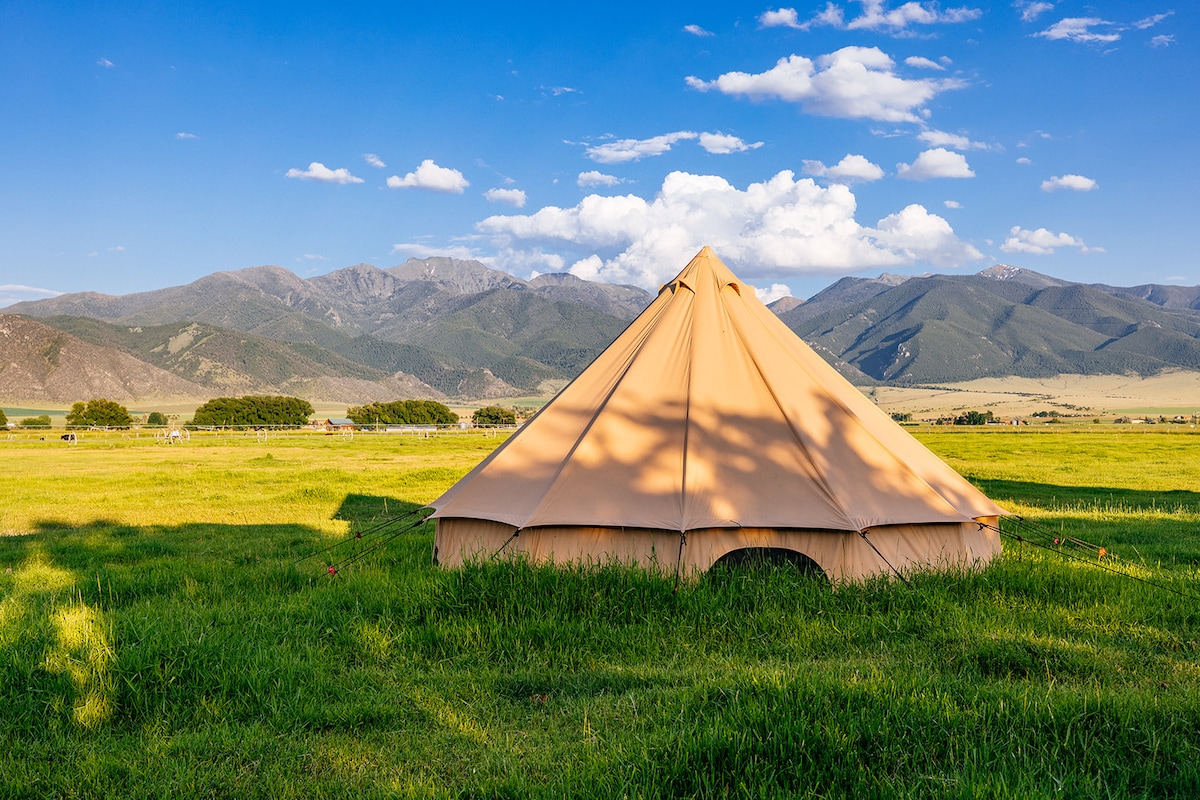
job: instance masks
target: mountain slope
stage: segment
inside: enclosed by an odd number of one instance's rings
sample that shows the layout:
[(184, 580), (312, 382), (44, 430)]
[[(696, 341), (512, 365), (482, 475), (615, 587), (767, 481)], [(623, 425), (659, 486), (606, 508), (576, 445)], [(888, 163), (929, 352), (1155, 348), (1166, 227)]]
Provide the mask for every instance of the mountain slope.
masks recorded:
[(149, 398), (163, 399), (200, 397), (208, 393), (206, 388), (113, 348), (98, 346), (34, 320), (14, 315), (0, 314), (0, 397), (18, 399), (38, 399), (56, 403), (71, 403), (81, 400), (100, 397), (123, 403)]

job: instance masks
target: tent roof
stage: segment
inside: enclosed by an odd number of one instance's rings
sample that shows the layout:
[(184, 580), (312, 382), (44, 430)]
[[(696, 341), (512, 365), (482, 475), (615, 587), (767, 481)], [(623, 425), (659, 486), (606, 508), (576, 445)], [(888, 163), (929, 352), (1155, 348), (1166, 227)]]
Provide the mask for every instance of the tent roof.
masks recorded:
[(706, 246), (600, 356), (509, 440), (433, 503), (435, 516), (492, 520), (523, 528), (552, 525), (635, 527), (681, 531), (713, 527), (807, 528), (858, 531), (883, 525), (959, 521), (1005, 513), (889, 418), (788, 329)]

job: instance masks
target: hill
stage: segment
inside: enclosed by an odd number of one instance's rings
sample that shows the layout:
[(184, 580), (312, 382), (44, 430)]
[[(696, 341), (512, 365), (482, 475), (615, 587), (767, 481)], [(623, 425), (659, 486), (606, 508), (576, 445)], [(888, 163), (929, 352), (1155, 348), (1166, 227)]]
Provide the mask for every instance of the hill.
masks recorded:
[[(1002, 376), (1047, 377), (1059, 374), (1156, 374), (1170, 369), (1200, 370), (1200, 312), (1180, 305), (1187, 291), (1171, 292), (1172, 286), (1137, 292), (1067, 282), (1015, 267), (1000, 265), (971, 276), (934, 275), (897, 280), (844, 278), (805, 303), (779, 315), (782, 320), (828, 358), (843, 362), (872, 380), (902, 383), (950, 382)], [(1149, 297), (1163, 298), (1164, 304), (1152, 302)]]
[(595, 284), (570, 275), (543, 275), (528, 282), (489, 268), (477, 261), (432, 258), (410, 261), (385, 270), (364, 263), (306, 280), (281, 267), (265, 266), (212, 274), (188, 285), (122, 296), (80, 293), (12, 306), (9, 311), (38, 317), (45, 323), (101, 347), (110, 347), (203, 386), (207, 392), (274, 391), (358, 402), (399, 397), (463, 397), (484, 399), (543, 391), (578, 374), (652, 298), (636, 287)]
[[(593, 283), (568, 274), (547, 274), (525, 281), (474, 261), (440, 258), (413, 259), (385, 270), (363, 263), (305, 280), (276, 265), (210, 274), (188, 285), (122, 296), (81, 293), (10, 306), (8, 312), (28, 315), (95, 348), (94, 359), (114, 366), (117, 354), (145, 366), (122, 360), (116, 374), (143, 374), (150, 366), (184, 381), (203, 395), (243, 392), (293, 393), (314, 399), (353, 402), (409, 397), (486, 399), (545, 392), (578, 374), (649, 302), (652, 295), (635, 287)], [(776, 314), (849, 379), (861, 385), (943, 383), (1009, 376), (1044, 378), (1056, 375), (1152, 375), (1172, 370), (1200, 370), (1200, 288), (1148, 284), (1127, 288), (1073, 283), (1001, 263), (974, 275), (846, 277), (803, 302), (788, 297), (771, 305)], [(48, 389), (31, 377), (24, 383), (9, 381), (21, 399), (39, 399)], [(35, 363), (19, 365), (32, 377), (41, 368)]]

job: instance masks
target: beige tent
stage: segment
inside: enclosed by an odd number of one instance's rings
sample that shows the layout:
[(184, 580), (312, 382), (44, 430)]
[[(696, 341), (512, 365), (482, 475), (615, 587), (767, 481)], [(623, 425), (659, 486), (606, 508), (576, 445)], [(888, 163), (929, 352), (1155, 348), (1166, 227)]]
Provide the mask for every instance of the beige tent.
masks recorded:
[(983, 565), (1000, 551), (999, 537), (991, 527), (1004, 512), (901, 428), (800, 340), (706, 246), (631, 325), (581, 374), (509, 440), (435, 501), (435, 562), (448, 566), (502, 554), (558, 563), (618, 561), (686, 575), (704, 571), (726, 554), (763, 547), (806, 554), (835, 582), (918, 568)]

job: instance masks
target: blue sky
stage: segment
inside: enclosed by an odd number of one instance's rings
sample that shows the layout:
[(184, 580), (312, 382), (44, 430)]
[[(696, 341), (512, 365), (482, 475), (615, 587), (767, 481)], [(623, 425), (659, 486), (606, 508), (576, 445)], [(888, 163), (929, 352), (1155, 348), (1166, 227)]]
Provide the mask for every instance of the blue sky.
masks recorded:
[(657, 288), (706, 243), (765, 298), (811, 295), (842, 275), (971, 273), (1000, 262), (1085, 282), (1200, 284), (1195, 233), (1200, 12), (1193, 3), (1059, 1), (742, 3), (458, 4), (172, 3), (0, 2), (0, 305), (77, 290), (121, 294), (187, 283), (213, 272), (274, 263), (307, 277), (363, 262), (385, 267), (428, 254), (472, 258), (520, 276), (567, 269), (588, 278)]

